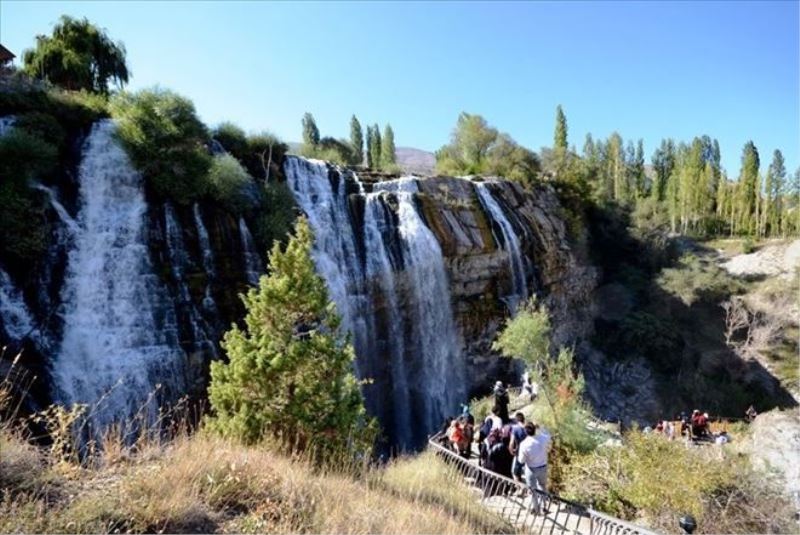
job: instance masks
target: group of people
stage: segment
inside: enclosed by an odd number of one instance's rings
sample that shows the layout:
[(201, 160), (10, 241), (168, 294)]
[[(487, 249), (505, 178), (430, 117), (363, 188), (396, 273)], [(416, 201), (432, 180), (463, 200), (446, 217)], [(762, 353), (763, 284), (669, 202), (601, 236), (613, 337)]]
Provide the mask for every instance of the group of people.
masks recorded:
[[(710, 424), (711, 420), (708, 413), (695, 408), (689, 416), (685, 411), (675, 418), (679, 426), (680, 436), (684, 437), (688, 440), (697, 441), (710, 441), (720, 445), (730, 442), (730, 437), (725, 429), (717, 434), (713, 433)], [(672, 441), (676, 438), (676, 424), (668, 420), (659, 421), (652, 427), (645, 428), (645, 432), (652, 432), (662, 434)], [(757, 414), (755, 410), (751, 405), (745, 413), (749, 421), (754, 420)]]
[[(444, 435), (448, 446), (464, 457), (470, 457), (473, 440), (478, 443), (479, 465), (491, 471), (524, 483), (532, 492), (535, 510), (541, 509), (540, 496), (535, 490), (546, 492), (547, 486), (547, 469), (548, 453), (551, 439), (548, 432), (533, 422), (527, 422), (523, 413), (517, 412), (512, 420), (509, 416), (509, 394), (502, 382), (498, 381), (494, 389), (494, 404), (490, 413), (478, 427), (476, 436), (474, 418), (469, 412), (468, 406), (462, 406), (462, 414), (457, 418), (450, 420)], [(526, 392), (523, 385), (523, 393), (532, 397), (537, 393), (531, 390)]]

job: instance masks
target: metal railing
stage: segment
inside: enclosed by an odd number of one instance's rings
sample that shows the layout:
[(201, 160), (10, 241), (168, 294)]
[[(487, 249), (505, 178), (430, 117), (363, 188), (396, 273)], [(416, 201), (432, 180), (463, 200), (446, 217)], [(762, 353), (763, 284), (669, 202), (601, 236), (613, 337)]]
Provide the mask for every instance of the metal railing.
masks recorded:
[[(454, 466), (467, 482), (477, 489), (481, 494), (480, 503), (507, 521), (518, 530), (523, 533), (544, 535), (565, 534), (594, 535), (656, 535), (652, 531), (596, 511), (589, 507), (562, 498), (554, 494), (530, 489), (524, 484), (482, 467), (439, 443), (445, 436), (441, 433), (437, 433), (428, 440), (428, 447), (443, 458), (444, 462)], [(536, 507), (537, 500), (540, 507)]]

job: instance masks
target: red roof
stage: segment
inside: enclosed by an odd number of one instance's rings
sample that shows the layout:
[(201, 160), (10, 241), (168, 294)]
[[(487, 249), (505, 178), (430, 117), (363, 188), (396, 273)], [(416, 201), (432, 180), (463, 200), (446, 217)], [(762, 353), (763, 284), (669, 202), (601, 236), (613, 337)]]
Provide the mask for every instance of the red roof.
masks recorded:
[(13, 60), (16, 56), (10, 51), (1, 44), (0, 45), (0, 62), (5, 62)]

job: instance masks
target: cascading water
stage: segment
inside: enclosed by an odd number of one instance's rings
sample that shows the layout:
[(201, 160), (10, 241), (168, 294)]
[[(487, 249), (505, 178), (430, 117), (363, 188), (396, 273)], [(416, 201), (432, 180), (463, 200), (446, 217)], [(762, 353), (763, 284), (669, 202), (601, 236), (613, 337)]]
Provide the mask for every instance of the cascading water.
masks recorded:
[(166, 239), (172, 273), (177, 286), (177, 303), (183, 320), (181, 324), (188, 324), (190, 330), (193, 352), (205, 352), (213, 356), (217, 356), (215, 345), (209, 338), (207, 332), (210, 330), (193, 304), (185, 275), (186, 267), (189, 261), (182, 234), (182, 229), (171, 204), (167, 203), (165, 207)]
[(498, 243), (502, 241), (502, 245), (508, 254), (512, 277), (514, 295), (506, 299), (512, 314), (516, 312), (517, 308), (528, 296), (527, 278), (525, 269), (525, 265), (518, 237), (513, 227), (500, 206), (494, 198), (486, 183), (480, 182), (474, 185), (479, 198), (485, 210), (499, 227), (502, 234), (502, 240), (495, 238)]
[(79, 225), (72, 217), (58, 199), (56, 192), (51, 188), (35, 182), (32, 187), (46, 193), (50, 199), (50, 203), (61, 221), (66, 228), (70, 237), (73, 237), (79, 233), (80, 229)]
[(154, 419), (160, 402), (175, 399), (184, 389), (185, 354), (179, 346), (174, 310), (151, 264), (145, 235), (146, 209), (141, 177), (133, 168), (125, 153), (113, 137), (114, 125), (109, 119), (96, 123), (83, 148), (83, 158), (79, 172), (80, 211), (78, 217), (79, 231), (69, 255), (62, 294), (63, 339), (52, 363), (55, 398), (65, 405), (88, 404), (90, 421), (97, 429), (138, 414)]
[[(323, 162), (290, 157), (285, 162), (286, 175), (295, 197), (315, 232), (314, 259), (319, 272), (326, 282), (346, 328), (352, 333), (357, 357), (357, 372), (363, 378), (374, 378), (378, 384), (365, 390), (368, 410), (389, 419), (391, 426), (387, 431), (393, 444), (402, 447), (418, 447), (447, 414), (452, 414), (467, 397), (461, 359), (462, 343), (453, 317), (449, 285), (439, 244), (418, 213), (415, 203), (417, 187), (415, 179), (411, 177), (375, 185), (373, 193), (365, 194), (356, 176), (350, 194), (364, 197), (364, 220), (363, 235), (355, 231), (348, 200), (347, 178)], [(363, 246), (363, 262), (358, 252)], [(396, 206), (396, 215), (389, 207)]]
[(202, 256), (203, 266), (207, 279), (207, 281), (204, 292), (203, 307), (208, 313), (216, 316), (218, 313), (216, 305), (212, 295), (211, 285), (211, 281), (216, 278), (216, 273), (214, 265), (213, 250), (212, 250), (208, 232), (204, 224), (198, 203), (193, 204), (193, 214)]
[(18, 290), (13, 283), (11, 278), (4, 270), (0, 269), (0, 318), (3, 330), (12, 340), (19, 342), (26, 338), (35, 334), (36, 327), (32, 315), (25, 302), (21, 291)]
[(259, 254), (257, 253), (252, 236), (243, 217), (240, 217), (238, 223), (240, 234), (241, 242), (244, 258), (246, 276), (249, 284), (253, 285), (257, 285), (261, 276), (264, 272), (264, 268)]

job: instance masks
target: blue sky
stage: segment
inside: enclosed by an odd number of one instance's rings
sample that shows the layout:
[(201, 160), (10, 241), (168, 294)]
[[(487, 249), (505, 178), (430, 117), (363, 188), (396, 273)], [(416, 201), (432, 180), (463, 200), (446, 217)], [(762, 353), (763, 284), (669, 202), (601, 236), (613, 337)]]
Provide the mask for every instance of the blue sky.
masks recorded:
[(782, 149), (790, 173), (800, 164), (800, 16), (797, 2), (556, 2), (282, 3), (250, 2), (27, 2), (0, 0), (0, 41), (17, 54), (33, 44), (36, 33), (48, 33), (60, 14), (88, 17), (126, 45), (133, 77), (130, 89), (161, 85), (193, 98), (200, 116), (210, 125), (229, 119), (252, 131), (269, 130), (288, 140), (300, 140), (302, 113), (312, 111), (323, 135), (348, 136), (350, 115), (355, 113), (363, 123), (392, 123), (398, 145), (434, 150), (446, 142), (460, 111), (483, 114), (492, 124), (534, 150), (552, 143), (555, 105), (562, 104), (568, 117), (569, 141), (581, 149), (586, 132), (602, 138), (617, 129), (625, 139), (643, 138), (648, 158), (663, 136), (687, 141), (705, 133), (720, 140), (723, 164), (731, 177), (738, 176), (742, 146), (750, 138), (757, 144), (764, 169), (776, 148)]

